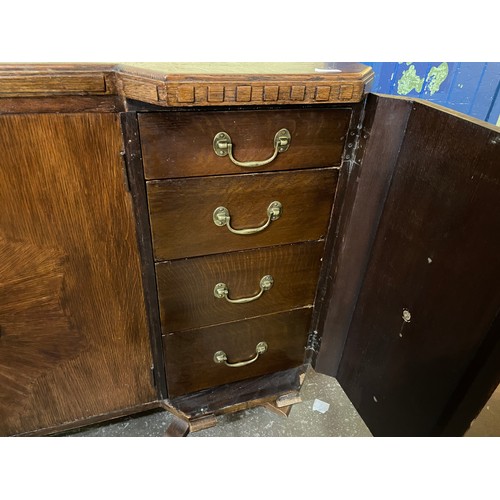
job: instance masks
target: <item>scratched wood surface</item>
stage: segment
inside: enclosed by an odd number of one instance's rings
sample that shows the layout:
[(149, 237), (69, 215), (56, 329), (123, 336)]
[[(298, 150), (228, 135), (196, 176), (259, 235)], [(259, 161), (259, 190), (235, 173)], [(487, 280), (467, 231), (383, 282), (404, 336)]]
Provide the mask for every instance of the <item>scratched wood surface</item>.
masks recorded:
[(125, 189), (120, 152), (122, 145), (118, 116), (94, 113), (74, 115), (10, 115), (0, 117), (0, 148), (2, 159), (0, 170), (0, 435), (7, 435), (47, 428), (146, 403), (156, 398), (150, 379), (151, 360), (130, 196)]
[(299, 391), (304, 379), (307, 365), (301, 365), (297, 367), (261, 376), (235, 382), (191, 393), (162, 402), (165, 408), (175, 407), (177, 412), (185, 418), (199, 418), (203, 416), (212, 414), (217, 415), (234, 412), (261, 405), (274, 401), (280, 396), (295, 391)]

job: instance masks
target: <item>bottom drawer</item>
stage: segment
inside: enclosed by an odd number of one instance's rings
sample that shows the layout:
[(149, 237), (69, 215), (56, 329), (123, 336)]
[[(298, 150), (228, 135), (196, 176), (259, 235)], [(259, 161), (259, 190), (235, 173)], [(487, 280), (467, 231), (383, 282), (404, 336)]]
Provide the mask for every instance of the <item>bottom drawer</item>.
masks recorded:
[[(302, 364), (311, 318), (312, 308), (304, 308), (282, 313), (258, 317), (253, 319), (188, 331), (169, 334), (164, 337), (168, 391), (171, 398), (211, 387), (280, 371)], [(240, 366), (229, 366), (224, 362), (216, 363), (213, 356), (219, 351), (225, 352), (227, 363), (240, 363), (258, 357), (254, 362)], [(267, 350), (257, 356), (255, 347), (262, 342), (266, 342)]]

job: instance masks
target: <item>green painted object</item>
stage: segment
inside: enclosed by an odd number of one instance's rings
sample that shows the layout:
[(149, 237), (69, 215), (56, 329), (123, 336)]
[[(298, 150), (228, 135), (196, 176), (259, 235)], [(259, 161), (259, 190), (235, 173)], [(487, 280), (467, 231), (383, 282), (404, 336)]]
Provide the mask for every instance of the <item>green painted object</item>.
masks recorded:
[(404, 71), (401, 77), (398, 82), (397, 93), (401, 95), (406, 95), (410, 92), (415, 89), (417, 92), (421, 92), (424, 82), (424, 78), (419, 77), (416, 72), (415, 65), (411, 64), (408, 69)]
[(438, 91), (441, 85), (448, 76), (448, 65), (445, 61), (438, 66), (433, 66), (430, 70), (427, 76), (426, 83), (427, 81), (427, 87), (431, 95)]

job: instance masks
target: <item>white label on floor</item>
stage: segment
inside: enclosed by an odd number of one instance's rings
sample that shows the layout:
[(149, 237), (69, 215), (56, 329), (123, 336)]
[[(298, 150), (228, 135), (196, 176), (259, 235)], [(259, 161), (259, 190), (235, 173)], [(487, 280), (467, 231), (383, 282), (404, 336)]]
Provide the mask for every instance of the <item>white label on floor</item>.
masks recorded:
[(330, 404), (320, 400), (316, 399), (315, 398), (313, 405), (313, 411), (317, 411), (321, 413), (323, 413), (327, 412), (330, 406)]

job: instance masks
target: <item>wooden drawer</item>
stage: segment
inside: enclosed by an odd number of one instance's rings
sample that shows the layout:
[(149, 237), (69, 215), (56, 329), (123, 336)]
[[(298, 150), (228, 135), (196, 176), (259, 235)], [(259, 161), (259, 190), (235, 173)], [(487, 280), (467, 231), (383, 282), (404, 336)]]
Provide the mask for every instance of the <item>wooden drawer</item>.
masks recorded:
[[(302, 364), (311, 318), (311, 309), (307, 308), (206, 328), (171, 334), (164, 336), (164, 344), (169, 396), (171, 398), (199, 390), (291, 368)], [(218, 351), (224, 351), (229, 363), (245, 361), (255, 356), (257, 345), (261, 342), (267, 343), (267, 351), (260, 355), (255, 362), (241, 367), (230, 367), (214, 361), (214, 354)]]
[[(164, 333), (229, 322), (292, 309), (313, 304), (322, 255), (323, 242), (308, 242), (298, 244), (165, 262), (156, 264), (161, 320)], [(215, 285), (225, 283), (229, 291), (229, 298), (236, 299), (254, 296), (260, 292), (260, 280), (267, 275), (271, 275), (274, 281), (272, 288), (263, 292), (261, 297), (251, 302), (238, 304), (230, 303), (224, 298), (216, 298), (214, 292)]]
[[(223, 174), (336, 166), (340, 164), (351, 113), (349, 109), (321, 109), (202, 112), (185, 111), (181, 112), (139, 113), (139, 123), (145, 179), (158, 179)], [(285, 127), (291, 135), (289, 150), (278, 154), (275, 160), (264, 166), (251, 169), (235, 165), (228, 156), (220, 157), (215, 154), (213, 146), (215, 135), (223, 131), (229, 134), (233, 147), (234, 159), (242, 162), (264, 160), (272, 156), (274, 149), (274, 138), (277, 132)]]
[[(155, 260), (165, 260), (304, 241), (318, 240), (324, 237), (327, 230), (338, 174), (338, 169), (317, 169), (283, 173), (275, 173), (149, 181), (147, 185)], [(282, 204), (281, 215), (262, 231), (254, 234), (233, 234), (226, 225), (217, 227), (213, 219), (214, 209), (223, 206), (230, 212), (230, 226), (237, 229), (258, 228), (268, 221), (268, 207), (274, 200)]]

